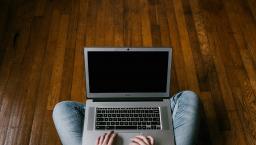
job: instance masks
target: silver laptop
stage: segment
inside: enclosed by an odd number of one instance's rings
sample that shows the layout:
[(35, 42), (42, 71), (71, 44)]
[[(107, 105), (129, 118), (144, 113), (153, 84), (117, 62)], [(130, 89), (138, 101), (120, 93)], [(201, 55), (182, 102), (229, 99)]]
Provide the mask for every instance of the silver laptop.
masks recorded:
[(98, 137), (111, 130), (113, 130), (118, 134), (115, 145), (128, 145), (130, 142), (130, 138), (142, 134), (147, 136), (149, 135), (153, 137), (156, 145), (175, 145), (169, 97), (171, 68), (172, 48), (84, 48), (86, 79), (86, 91), (87, 96), (85, 116), (83, 135), (83, 145), (95, 145)]

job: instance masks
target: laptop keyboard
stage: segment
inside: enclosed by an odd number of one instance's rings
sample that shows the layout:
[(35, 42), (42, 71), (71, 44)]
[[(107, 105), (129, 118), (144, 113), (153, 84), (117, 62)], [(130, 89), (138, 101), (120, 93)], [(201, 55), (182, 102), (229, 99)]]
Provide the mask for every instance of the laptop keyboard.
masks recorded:
[(161, 129), (160, 116), (160, 112), (159, 107), (152, 107), (150, 108), (96, 108), (96, 124), (95, 128), (98, 130), (116, 130), (120, 129), (120, 130), (124, 129), (131, 130), (129, 129), (136, 130), (157, 130)]

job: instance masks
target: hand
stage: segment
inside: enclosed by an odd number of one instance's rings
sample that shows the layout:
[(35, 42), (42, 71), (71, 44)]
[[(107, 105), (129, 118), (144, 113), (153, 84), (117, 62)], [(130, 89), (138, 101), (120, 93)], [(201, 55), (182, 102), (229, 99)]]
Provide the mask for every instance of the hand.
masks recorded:
[(132, 143), (128, 144), (131, 145), (153, 145), (154, 144), (154, 140), (153, 137), (149, 136), (137, 135), (139, 136), (136, 136), (132, 138), (131, 139)]
[(99, 137), (98, 138), (96, 142), (96, 145), (113, 145), (114, 138), (118, 135), (112, 131), (108, 132), (110, 133), (105, 133), (105, 134)]

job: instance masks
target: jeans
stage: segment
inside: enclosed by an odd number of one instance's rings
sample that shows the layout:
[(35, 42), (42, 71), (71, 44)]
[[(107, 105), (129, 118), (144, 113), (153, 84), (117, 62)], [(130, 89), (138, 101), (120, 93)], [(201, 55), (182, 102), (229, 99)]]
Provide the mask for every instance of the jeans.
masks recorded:
[[(172, 115), (176, 145), (194, 145), (197, 137), (198, 128), (199, 124), (199, 109), (200, 105), (198, 96), (194, 92), (190, 91), (183, 91), (178, 93), (171, 98), (171, 102), (170, 106), (171, 106)], [(85, 105), (77, 102), (68, 101), (59, 102), (55, 107), (53, 111), (53, 120), (61, 141), (63, 145), (81, 145), (82, 143), (83, 126), (84, 120)]]

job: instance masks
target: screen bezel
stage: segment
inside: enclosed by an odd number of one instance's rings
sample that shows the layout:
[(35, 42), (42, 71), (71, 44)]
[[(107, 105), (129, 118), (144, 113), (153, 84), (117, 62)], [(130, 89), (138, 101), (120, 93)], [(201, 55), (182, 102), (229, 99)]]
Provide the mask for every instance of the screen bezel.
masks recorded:
[[(172, 50), (171, 48), (111, 48), (103, 47), (105, 48), (91, 47), (85, 47), (84, 50), (85, 71), (86, 87), (86, 92), (87, 98), (149, 98), (169, 98), (170, 96), (170, 86), (171, 70)], [(164, 92), (144, 92), (128, 93), (130, 92), (124, 93), (94, 93), (90, 92), (89, 80), (89, 76), (88, 57), (88, 52), (96, 52), (94, 51), (116, 52), (120, 51), (118, 52), (141, 51), (146, 51), (144, 52), (153, 51), (158, 51), (168, 52), (169, 54), (168, 61), (168, 65), (167, 80), (166, 91)]]

